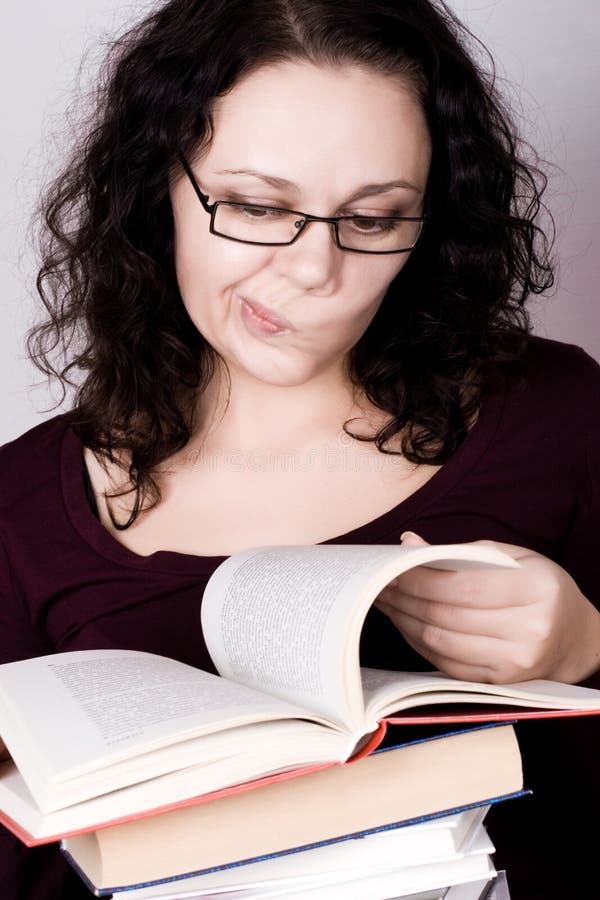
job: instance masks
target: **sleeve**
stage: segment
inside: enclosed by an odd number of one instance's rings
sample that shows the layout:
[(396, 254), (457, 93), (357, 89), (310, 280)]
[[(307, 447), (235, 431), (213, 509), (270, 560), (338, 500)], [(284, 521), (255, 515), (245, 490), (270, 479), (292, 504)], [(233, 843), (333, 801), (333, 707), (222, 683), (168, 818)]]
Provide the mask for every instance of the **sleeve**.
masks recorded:
[[(65, 897), (64, 890), (67, 865), (56, 844), (31, 849), (26, 847), (8, 830), (0, 825), (0, 877), (2, 900), (61, 900)], [(55, 651), (45, 635), (32, 625), (23, 603), (21, 603), (13, 582), (9, 558), (5, 545), (0, 534), (0, 664)]]
[(55, 648), (45, 634), (33, 625), (24, 604), (19, 596), (13, 581), (9, 557), (4, 540), (0, 531), (0, 664), (55, 652)]
[[(581, 487), (577, 495), (570, 527), (566, 536), (562, 565), (574, 579), (582, 592), (591, 603), (600, 611), (600, 558), (598, 544), (600, 537), (600, 366), (588, 356), (588, 386), (585, 418), (586, 426), (581, 439), (582, 443), (577, 468)], [(585, 681), (585, 686), (600, 689), (600, 668)]]

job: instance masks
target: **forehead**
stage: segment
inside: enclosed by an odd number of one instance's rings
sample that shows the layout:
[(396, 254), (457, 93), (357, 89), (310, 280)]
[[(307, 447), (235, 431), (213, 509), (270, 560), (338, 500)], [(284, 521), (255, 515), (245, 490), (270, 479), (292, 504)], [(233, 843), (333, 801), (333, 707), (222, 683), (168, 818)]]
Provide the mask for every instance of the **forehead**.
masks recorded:
[(423, 182), (426, 178), (430, 159), (431, 143), (424, 113), (412, 87), (401, 79), (379, 74), (357, 66), (331, 67), (289, 62), (281, 65), (264, 67), (244, 78), (226, 95), (216, 100), (213, 113), (213, 138), (205, 157), (206, 166), (255, 168), (298, 181), (364, 179), (364, 175), (381, 176), (381, 180), (403, 177)]

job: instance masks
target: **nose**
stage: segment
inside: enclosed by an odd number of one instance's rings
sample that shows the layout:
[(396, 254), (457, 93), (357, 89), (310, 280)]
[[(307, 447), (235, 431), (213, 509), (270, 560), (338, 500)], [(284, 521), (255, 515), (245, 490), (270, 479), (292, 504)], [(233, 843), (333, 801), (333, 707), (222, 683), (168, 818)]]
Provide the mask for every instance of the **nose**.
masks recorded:
[(335, 285), (343, 252), (336, 246), (333, 226), (328, 222), (308, 221), (294, 243), (280, 247), (278, 253), (278, 261), (285, 274), (305, 290), (332, 289)]

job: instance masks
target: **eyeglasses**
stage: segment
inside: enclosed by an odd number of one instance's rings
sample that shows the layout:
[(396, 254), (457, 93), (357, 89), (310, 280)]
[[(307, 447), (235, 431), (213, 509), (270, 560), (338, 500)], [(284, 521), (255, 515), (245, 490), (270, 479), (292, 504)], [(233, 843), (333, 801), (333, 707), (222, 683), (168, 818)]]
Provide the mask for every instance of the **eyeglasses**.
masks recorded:
[(207, 196), (201, 191), (189, 166), (182, 153), (178, 150), (178, 157), (205, 211), (211, 215), (209, 233), (231, 240), (248, 244), (274, 246), (291, 244), (297, 240), (309, 222), (325, 222), (333, 227), (336, 245), (342, 250), (372, 254), (406, 253), (414, 248), (423, 229), (426, 217), (398, 217), (350, 216), (322, 217), (284, 208), (228, 201), (217, 201), (209, 205)]

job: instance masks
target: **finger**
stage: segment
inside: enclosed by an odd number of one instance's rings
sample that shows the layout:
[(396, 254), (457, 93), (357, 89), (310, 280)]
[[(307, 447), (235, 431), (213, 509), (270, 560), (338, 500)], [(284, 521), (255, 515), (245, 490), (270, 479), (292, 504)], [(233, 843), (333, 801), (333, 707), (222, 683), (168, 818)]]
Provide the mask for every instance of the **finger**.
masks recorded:
[(427, 541), (426, 541), (419, 535), (414, 532), (410, 531), (405, 531), (401, 534), (400, 539), (403, 546), (420, 546), (427, 545)]
[(461, 607), (495, 609), (525, 605), (532, 602), (533, 594), (525, 587), (530, 578), (521, 570), (478, 570), (472, 569), (460, 571), (434, 569), (423, 565), (411, 569), (394, 579), (380, 594), (392, 596), (394, 591), (420, 598)]
[(497, 637), (474, 635), (442, 629), (426, 624), (404, 613), (396, 611), (390, 617), (407, 641), (420, 653), (440, 668), (441, 662), (472, 666), (482, 670), (487, 669), (495, 668), (498, 661), (510, 655), (508, 648), (510, 642)]
[(469, 661), (452, 659), (439, 653), (435, 653), (423, 644), (404, 635), (406, 642), (421, 656), (437, 669), (454, 678), (462, 680), (489, 683), (498, 681), (497, 671), (489, 665), (481, 666), (473, 665)]
[(386, 615), (391, 616), (393, 612), (398, 612), (418, 620), (424, 625), (473, 636), (497, 637), (503, 640), (511, 640), (519, 626), (519, 610), (509, 607), (487, 609), (474, 608), (427, 600), (403, 594), (395, 593), (388, 603), (385, 596), (377, 601), (377, 605)]

